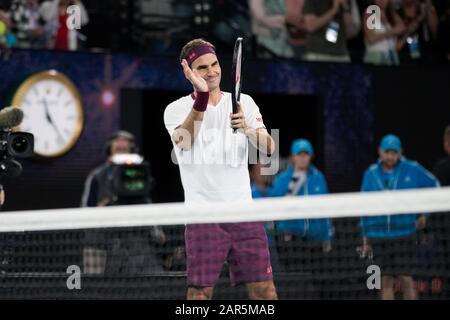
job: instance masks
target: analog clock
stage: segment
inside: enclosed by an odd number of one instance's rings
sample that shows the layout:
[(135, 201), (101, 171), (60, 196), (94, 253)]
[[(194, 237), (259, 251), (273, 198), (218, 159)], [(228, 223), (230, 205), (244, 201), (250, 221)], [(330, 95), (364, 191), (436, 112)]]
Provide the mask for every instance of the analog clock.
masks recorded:
[(12, 105), (20, 107), (24, 112), (24, 118), (18, 129), (22, 131), (30, 132), (34, 134), (34, 148), (35, 154), (41, 157), (51, 158), (61, 156), (70, 150), (76, 143), (80, 136), (84, 122), (83, 109), (80, 96), (76, 87), (65, 75), (53, 70), (36, 73), (28, 78), (20, 85), (13, 98)]

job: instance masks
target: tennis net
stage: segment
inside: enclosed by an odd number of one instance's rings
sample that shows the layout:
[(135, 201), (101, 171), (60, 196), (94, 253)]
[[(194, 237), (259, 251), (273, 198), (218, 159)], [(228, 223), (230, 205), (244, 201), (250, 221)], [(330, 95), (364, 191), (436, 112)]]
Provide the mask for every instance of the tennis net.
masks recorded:
[[(383, 294), (392, 294), (405, 297), (414, 293), (421, 299), (448, 299), (450, 295), (450, 188), (381, 192), (329, 194), (316, 196), (258, 199), (251, 203), (154, 204), (108, 207), (5, 212), (0, 215), (0, 299), (185, 299), (187, 286), (185, 235), (185, 226), (230, 226), (238, 223), (253, 225), (264, 222), (268, 240), (274, 282), (280, 299), (378, 299)], [(240, 267), (233, 257), (235, 247), (226, 249), (226, 256), (219, 272), (213, 299), (247, 299), (245, 285), (230, 286), (230, 274)], [(209, 233), (193, 235), (204, 245), (201, 249), (210, 257), (221, 250), (216, 245), (227, 228)], [(387, 285), (392, 286), (391, 293), (383, 290)], [(248, 247), (238, 254), (244, 255)], [(414, 232), (410, 232), (413, 220)]]

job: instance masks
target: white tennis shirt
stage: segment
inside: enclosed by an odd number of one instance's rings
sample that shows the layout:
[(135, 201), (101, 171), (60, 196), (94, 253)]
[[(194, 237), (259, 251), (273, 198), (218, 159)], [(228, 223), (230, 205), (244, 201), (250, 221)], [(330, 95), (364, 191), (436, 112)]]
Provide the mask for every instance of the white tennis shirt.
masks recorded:
[[(199, 131), (191, 150), (183, 150), (174, 143), (173, 138), (174, 151), (179, 167), (186, 203), (194, 203), (216, 201), (226, 202), (231, 201), (245, 201), (252, 200), (248, 167), (248, 138), (238, 130), (235, 134), (230, 126), (230, 115), (232, 111), (231, 93), (223, 92), (220, 102), (216, 106), (208, 105)], [(166, 128), (171, 138), (176, 128), (183, 123), (192, 109), (194, 101), (192, 96), (188, 95), (173, 102), (166, 107), (164, 114), (164, 120)], [(245, 94), (241, 94), (241, 102), (247, 126), (256, 129), (265, 127), (258, 107), (252, 98)]]

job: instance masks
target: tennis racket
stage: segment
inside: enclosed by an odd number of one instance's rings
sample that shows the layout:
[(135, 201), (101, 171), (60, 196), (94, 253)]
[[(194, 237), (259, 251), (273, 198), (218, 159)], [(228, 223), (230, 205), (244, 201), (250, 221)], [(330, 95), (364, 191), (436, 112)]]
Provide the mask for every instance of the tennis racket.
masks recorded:
[[(242, 82), (241, 73), (242, 53), (243, 37), (238, 37), (235, 43), (232, 64), (232, 113), (238, 113), (238, 107), (237, 102), (240, 101), (241, 86)], [(233, 132), (236, 133), (237, 129), (233, 129)]]

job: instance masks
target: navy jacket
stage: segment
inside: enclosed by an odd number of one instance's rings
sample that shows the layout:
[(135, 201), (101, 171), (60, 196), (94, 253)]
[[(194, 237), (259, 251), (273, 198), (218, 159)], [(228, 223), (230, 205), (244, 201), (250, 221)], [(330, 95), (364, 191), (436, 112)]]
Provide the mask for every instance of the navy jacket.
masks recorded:
[[(418, 163), (413, 161), (402, 158), (394, 169), (390, 177), (388, 185), (386, 185), (386, 179), (382, 179), (387, 175), (383, 170), (380, 161), (372, 165), (366, 170), (363, 178), (362, 189), (363, 192), (373, 191), (392, 190), (439, 187), (439, 183), (435, 177)], [(369, 238), (383, 238), (402, 237), (410, 235), (416, 232), (416, 225), (417, 213), (403, 214), (366, 217), (362, 217), (360, 224), (362, 235)]]

